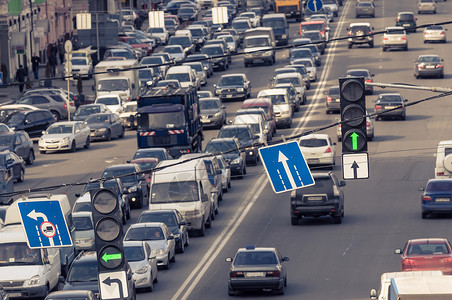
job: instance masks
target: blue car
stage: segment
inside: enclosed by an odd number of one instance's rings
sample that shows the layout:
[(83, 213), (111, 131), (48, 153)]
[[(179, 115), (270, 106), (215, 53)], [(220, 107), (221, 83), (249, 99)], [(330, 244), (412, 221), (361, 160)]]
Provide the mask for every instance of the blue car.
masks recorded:
[(422, 198), (422, 218), (426, 219), (430, 213), (452, 213), (452, 179), (430, 179), (427, 184), (425, 189), (423, 188), (420, 190), (424, 191)]

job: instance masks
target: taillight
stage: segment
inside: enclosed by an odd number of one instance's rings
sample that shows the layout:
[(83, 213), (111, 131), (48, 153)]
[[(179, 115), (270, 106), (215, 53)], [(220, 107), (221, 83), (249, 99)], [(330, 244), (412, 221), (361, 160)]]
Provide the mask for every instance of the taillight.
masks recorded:
[(376, 104), (375, 109), (382, 109), (381, 105), (377, 105)]
[(350, 36), (352, 34), (350, 30), (347, 34)]
[(422, 200), (423, 201), (432, 201), (432, 197), (425, 195), (423, 195)]
[(445, 32), (441, 32), (441, 35), (445, 35)]
[(366, 127), (370, 127), (370, 122), (368, 121), (366, 121)]
[(329, 146), (325, 151), (324, 153), (331, 153), (331, 149)]
[(74, 106), (74, 102), (70, 102), (70, 104), (69, 102), (70, 106), (74, 107), (72, 106)]
[(326, 101), (327, 102), (331, 102), (332, 100), (333, 99), (329, 96), (327, 96)]
[(365, 82), (371, 82), (371, 79), (366, 79)]
[(64, 105), (64, 109), (67, 109), (67, 103), (65, 101)]
[(403, 262), (403, 264), (409, 265), (413, 265), (417, 262), (415, 260), (409, 259), (405, 259)]
[(407, 38), (406, 37), (402, 37), (402, 40), (406, 40)]
[(280, 277), (281, 274), (280, 271), (267, 271), (266, 273), (266, 277)]
[(443, 263), (451, 263), (452, 262), (452, 258), (448, 257), (450, 258), (446, 258), (440, 261)]
[(436, 68), (440, 68), (444, 67), (440, 64), (436, 65)]
[(388, 38), (387, 37), (383, 37), (383, 40), (388, 40)]
[(233, 272), (230, 272), (230, 276), (231, 278), (244, 277), (244, 272), (235, 271), (231, 271)]
[(444, 176), (444, 172), (437, 172), (436, 175), (439, 176)]
[(397, 18), (397, 22), (400, 22), (400, 18)]
[(421, 64), (420, 65), (419, 63), (418, 68), (421, 69), (425, 68), (425, 66)]

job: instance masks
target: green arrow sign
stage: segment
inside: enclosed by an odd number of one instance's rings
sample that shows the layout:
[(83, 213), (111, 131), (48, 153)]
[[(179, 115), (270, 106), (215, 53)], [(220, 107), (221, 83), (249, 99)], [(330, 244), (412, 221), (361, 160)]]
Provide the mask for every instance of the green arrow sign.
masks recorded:
[(352, 150), (358, 150), (358, 139), (359, 135), (355, 132), (350, 135), (350, 136), (352, 139)]
[(110, 254), (104, 253), (102, 257), (102, 259), (106, 262), (108, 262), (110, 260), (117, 260), (122, 258), (121, 253)]

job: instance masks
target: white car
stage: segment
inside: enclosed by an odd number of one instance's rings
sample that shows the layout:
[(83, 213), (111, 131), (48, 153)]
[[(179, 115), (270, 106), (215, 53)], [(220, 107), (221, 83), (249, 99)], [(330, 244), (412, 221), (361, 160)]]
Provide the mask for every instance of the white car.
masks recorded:
[(38, 144), (40, 153), (43, 154), (49, 151), (61, 151), (68, 150), (74, 153), (79, 148), (83, 147), (86, 149), (90, 147), (90, 128), (82, 122), (78, 121), (69, 121), (65, 122), (58, 122), (50, 125), (40, 138)]
[(302, 152), (309, 166), (325, 166), (333, 168), (335, 164), (335, 160), (336, 152), (335, 147), (336, 143), (333, 143), (330, 138), (327, 134), (309, 134), (311, 135), (302, 136), (299, 140), (299, 145)]
[(92, 62), (88, 58), (82, 57), (74, 57), (70, 60), (71, 64), (71, 70), (70, 75), (71, 73), (74, 77), (76, 76), (80, 76), (86, 78), (91, 78), (93, 73), (93, 67)]
[(165, 269), (169, 268), (171, 262), (175, 262), (175, 237), (164, 223), (154, 222), (146, 222), (144, 223), (140, 223), (132, 224), (127, 231), (124, 237), (124, 241), (144, 241), (152, 248), (152, 254), (155, 254), (157, 258), (157, 265)]
[(333, 13), (334, 17), (338, 17), (338, 13), (339, 9), (336, 0), (323, 0), (323, 7), (328, 7), (332, 13)]
[(253, 28), (254, 27), (258, 27), (260, 24), (260, 16), (259, 16), (254, 12), (243, 12), (238, 16), (241, 17), (245, 17), (249, 18), (250, 22)]
[(447, 39), (446, 33), (447, 29), (440, 25), (431, 25), (427, 27), (426, 27), (423, 32), (423, 40), (425, 45), (428, 42), (439, 42), (446, 43)]
[(237, 46), (236, 41), (235, 41), (233, 36), (229, 34), (225, 34), (223, 35), (219, 35), (218, 37), (219, 39), (223, 39), (226, 41), (228, 48), (231, 53), (237, 53)]
[(123, 109), (123, 102), (120, 96), (112, 94), (113, 95), (106, 95), (98, 96), (95, 101), (94, 103), (97, 104), (102, 104), (106, 105), (109, 110), (114, 113), (118, 115), (122, 113)]
[(443, 141), (440, 141), (437, 147), (436, 159), (435, 172), (435, 178), (452, 178), (452, 140), (447, 140)]
[(171, 58), (175, 60), (176, 62), (180, 62), (184, 60), (186, 56), (186, 54), (182, 46), (178, 45), (168, 45), (163, 48), (162, 52), (167, 53), (169, 54)]
[(390, 48), (401, 48), (406, 51), (408, 50), (408, 44), (407, 35), (405, 29), (402, 27), (387, 27), (383, 35), (382, 40), (382, 50), (385, 51)]
[(305, 66), (309, 76), (310, 81), (313, 82), (317, 81), (317, 69), (313, 60), (308, 58), (299, 58), (301, 59), (296, 59), (293, 61), (293, 65), (297, 65), (301, 64)]
[(92, 212), (86, 211), (78, 212), (72, 213), (72, 219), (75, 229), (75, 247), (77, 251), (88, 250), (95, 250), (95, 238), (94, 227), (93, 223)]
[(218, 155), (217, 158), (220, 168), (222, 172), (222, 186), (223, 192), (228, 192), (228, 191), (231, 186), (231, 170), (228, 163), (226, 161), (222, 155)]
[(158, 27), (154, 28), (148, 28), (146, 32), (146, 36), (149, 37), (154, 36), (159, 38), (162, 44), (162, 45), (166, 45), (168, 41), (169, 37), (169, 34), (165, 27)]
[(133, 275), (132, 276), (136, 288), (143, 288), (147, 290), (152, 292), (154, 287), (154, 283), (158, 283), (158, 274), (157, 259), (155, 254), (153, 253), (149, 244), (143, 241), (124, 241), (123, 244), (124, 254), (132, 270)]
[(136, 117), (137, 111), (137, 102), (135, 101), (131, 101), (123, 104), (123, 110), (122, 112), (119, 116), (123, 122), (125, 127), (130, 128), (136, 128), (137, 126), (137, 121)]
[(232, 123), (232, 124), (237, 125), (246, 124), (251, 126), (253, 130), (255, 135), (259, 138), (255, 140), (256, 141), (254, 142), (262, 145), (267, 143), (268, 129), (265, 124), (264, 120), (261, 115), (253, 114), (242, 114), (235, 116), (235, 117)]

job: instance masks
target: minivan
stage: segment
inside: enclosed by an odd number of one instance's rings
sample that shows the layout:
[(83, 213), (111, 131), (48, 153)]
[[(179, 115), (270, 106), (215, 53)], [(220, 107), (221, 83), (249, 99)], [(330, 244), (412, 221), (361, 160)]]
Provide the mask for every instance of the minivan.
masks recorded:
[(273, 14), (265, 14), (262, 19), (262, 27), (269, 27), (273, 28), (273, 30), (275, 37), (277, 45), (287, 45), (289, 40), (289, 27), (286, 18), (285, 14), (281, 13), (275, 13)]
[(240, 109), (243, 110), (253, 108), (261, 108), (264, 110), (269, 127), (268, 130), (273, 137), (276, 133), (276, 125), (275, 114), (273, 109), (273, 105), (271, 101), (271, 99), (262, 97), (262, 98), (257, 99), (257, 98), (248, 99), (243, 102)]
[(194, 70), (189, 66), (184, 65), (186, 66), (174, 66), (168, 69), (165, 79), (166, 80), (175, 79), (179, 80), (180, 83), (182, 87), (196, 87), (199, 91), (200, 87), (199, 81)]
[(276, 126), (283, 126), (289, 129), (292, 125), (292, 118), (293, 114), (292, 110), (292, 106), (289, 100), (287, 89), (267, 89), (259, 92), (257, 98), (270, 98), (272, 102), (275, 111), (276, 121)]

